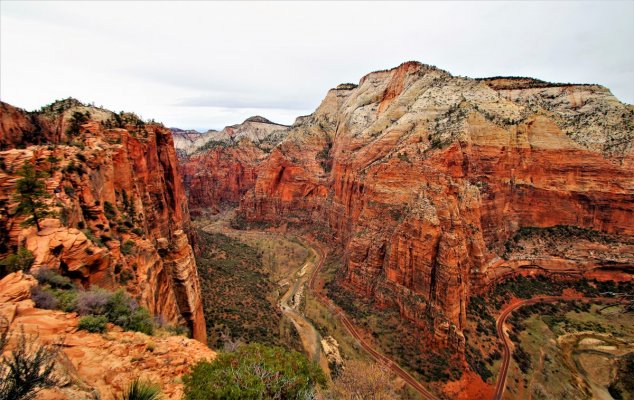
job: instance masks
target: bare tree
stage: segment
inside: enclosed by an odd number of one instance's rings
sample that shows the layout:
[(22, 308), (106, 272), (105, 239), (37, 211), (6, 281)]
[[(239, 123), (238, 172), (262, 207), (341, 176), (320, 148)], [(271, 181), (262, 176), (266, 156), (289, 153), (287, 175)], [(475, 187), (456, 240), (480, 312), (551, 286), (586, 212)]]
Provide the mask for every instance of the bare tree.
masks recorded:
[(349, 400), (380, 400), (397, 399), (396, 388), (394, 381), (394, 377), (389, 373), (387, 369), (375, 363), (368, 363), (355, 360), (345, 362), (344, 367), (337, 377), (333, 382), (331, 394), (334, 399)]

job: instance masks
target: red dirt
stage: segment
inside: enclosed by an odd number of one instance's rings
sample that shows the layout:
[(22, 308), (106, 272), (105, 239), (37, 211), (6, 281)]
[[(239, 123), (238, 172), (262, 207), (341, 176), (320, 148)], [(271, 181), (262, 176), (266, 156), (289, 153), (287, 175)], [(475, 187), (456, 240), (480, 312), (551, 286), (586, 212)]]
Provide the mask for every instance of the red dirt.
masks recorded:
[(452, 399), (457, 400), (489, 399), (493, 397), (495, 389), (494, 385), (488, 384), (481, 379), (479, 375), (472, 371), (465, 371), (459, 381), (451, 382), (447, 383), (444, 387), (444, 393)]

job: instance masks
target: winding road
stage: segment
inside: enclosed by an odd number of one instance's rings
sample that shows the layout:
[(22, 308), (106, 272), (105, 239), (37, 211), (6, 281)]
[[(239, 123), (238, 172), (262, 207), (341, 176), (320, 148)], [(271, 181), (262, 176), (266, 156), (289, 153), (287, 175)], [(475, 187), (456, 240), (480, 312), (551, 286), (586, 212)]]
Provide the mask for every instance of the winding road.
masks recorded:
[(296, 310), (297, 304), (289, 304), (289, 300), (294, 299), (296, 294), (301, 287), (305, 284), (308, 279), (307, 275), (299, 272), (302, 271), (310, 265), (311, 261), (307, 261), (294, 275), (294, 279), (291, 280), (289, 289), (280, 299), (279, 306), (284, 315), (294, 324), (300, 336), (304, 349), (309, 353), (312, 360), (324, 367), (321, 358), (321, 337), (319, 333), (314, 327), (311, 322), (306, 319), (303, 315)]
[(524, 306), (544, 302), (571, 301), (571, 300), (588, 302), (591, 301), (596, 302), (600, 301), (605, 302), (622, 302), (622, 300), (609, 297), (593, 297), (555, 296), (540, 296), (520, 301), (509, 305), (502, 310), (496, 321), (496, 326), (497, 336), (502, 339), (503, 345), (503, 354), (494, 395), (494, 400), (502, 400), (506, 385), (506, 380), (510, 363), (511, 351), (511, 340), (506, 334), (505, 325), (509, 316), (517, 309)]
[[(339, 319), (348, 332), (372, 358), (392, 371), (417, 392), (426, 400), (439, 400), (439, 398), (428, 390), (417, 380), (390, 358), (380, 353), (360, 335), (358, 330), (342, 310), (316, 287), (317, 277), (324, 264), (327, 253), (319, 244), (310, 242), (310, 246), (304, 242), (305, 247), (311, 249), (318, 259), (318, 263), (307, 262), (295, 272), (291, 280), (289, 289), (280, 299), (279, 306), (282, 311), (292, 322), (298, 330), (304, 348), (311, 354), (311, 358), (323, 367), (327, 368), (325, 357), (321, 357), (321, 337), (310, 321), (296, 310), (297, 304), (290, 304), (290, 300), (294, 298), (298, 290), (306, 284), (317, 299), (321, 303), (331, 311), (333, 315)], [(597, 297), (593, 298), (569, 296), (539, 296), (510, 304), (503, 309), (496, 320), (496, 332), (503, 345), (503, 353), (493, 398), (495, 400), (502, 400), (504, 394), (510, 362), (512, 344), (505, 330), (505, 325), (512, 312), (524, 306), (544, 302), (568, 301), (573, 300), (589, 302), (590, 301), (600, 301), (614, 303), (624, 300), (612, 297)], [(309, 271), (305, 270), (312, 265)]]
[(356, 329), (354, 325), (342, 311), (329, 299), (325, 295), (315, 288), (316, 278), (323, 266), (327, 253), (319, 248), (320, 261), (317, 267), (313, 269), (308, 284), (309, 287), (317, 297), (322, 304), (332, 311), (334, 315), (338, 317), (343, 324), (350, 335), (355, 338), (366, 352), (379, 363), (387, 367), (402, 379), (421, 395), (426, 400), (438, 400), (440, 399), (428, 390), (418, 381), (391, 359), (377, 352), (371, 345), (366, 342)]

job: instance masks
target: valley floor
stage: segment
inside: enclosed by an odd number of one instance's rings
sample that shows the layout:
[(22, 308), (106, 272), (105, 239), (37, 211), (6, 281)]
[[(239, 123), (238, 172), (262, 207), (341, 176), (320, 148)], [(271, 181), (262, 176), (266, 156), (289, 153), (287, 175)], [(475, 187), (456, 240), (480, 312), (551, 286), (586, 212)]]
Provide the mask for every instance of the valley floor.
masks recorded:
[[(436, 396), (427, 391), (422, 385), (388, 358), (378, 353), (368, 343), (365, 334), (360, 334), (340, 309), (329, 300), (319, 294), (324, 282), (317, 276), (328, 275), (333, 271), (322, 270), (325, 261), (332, 261), (325, 258), (326, 254), (318, 244), (282, 231), (268, 230), (238, 230), (232, 228), (230, 222), (234, 215), (233, 211), (224, 211), (219, 214), (197, 219), (194, 223), (196, 228), (208, 233), (225, 235), (255, 248), (261, 252), (263, 262), (271, 277), (277, 285), (277, 304), (282, 312), (293, 324), (297, 330), (304, 350), (327, 374), (342, 365), (333, 362), (333, 356), (326, 351), (328, 345), (324, 343), (324, 339), (332, 340), (336, 348), (337, 357), (369, 363), (377, 361), (398, 374), (393, 377), (396, 386), (400, 388), (399, 398), (410, 399), (436, 399)], [(408, 386), (406, 381), (417, 389)]]
[(527, 310), (515, 319), (514, 325), (522, 330), (516, 333), (517, 341), (512, 347), (521, 351), (525, 358), (513, 357), (508, 370), (506, 399), (597, 399), (606, 400), (623, 398), (628, 399), (634, 395), (619, 376), (621, 366), (628, 356), (634, 354), (634, 313), (628, 312), (625, 305), (606, 301), (583, 302), (578, 301), (560, 302), (553, 307), (542, 304), (527, 306)]
[[(327, 257), (323, 245), (297, 232), (289, 232), (285, 228), (249, 229), (245, 230), (232, 228), (233, 211), (224, 211), (219, 214), (202, 217), (194, 221), (195, 228), (212, 235), (221, 235), (256, 251), (261, 276), (271, 282), (259, 296), (267, 299), (281, 316), (279, 320), (282, 343), (290, 344), (288, 330), (291, 323), (300, 336), (294, 342), (326, 372), (336, 374), (340, 364), (335, 363), (326, 341), (332, 340), (338, 357), (368, 363), (376, 361), (395, 372), (394, 380), (401, 389), (399, 398), (498, 398), (511, 399), (586, 398), (611, 399), (616, 391), (625, 393), (621, 383), (614, 384), (627, 354), (634, 352), (634, 315), (619, 306), (598, 305), (598, 299), (593, 299), (593, 305), (547, 307), (532, 300), (551, 293), (576, 293), (564, 284), (543, 280), (513, 279), (499, 286), (480, 307), (477, 298), (471, 311), (472, 327), (468, 333), (467, 358), (471, 357), (469, 369), (455, 365), (450, 355), (441, 355), (445, 362), (440, 364), (408, 345), (406, 321), (387, 310), (369, 311), (368, 306), (346, 296), (337, 286), (331, 286), (341, 265), (339, 256), (332, 254)], [(397, 364), (405, 365), (401, 355), (417, 362), (415, 370), (408, 363), (407, 368), (413, 372), (423, 371), (414, 378)], [(226, 248), (213, 256), (221, 260), (233, 258), (227, 251), (245, 251)], [(504, 335), (509, 347), (503, 358), (498, 339)], [(437, 378), (449, 374), (456, 368), (463, 369), (456, 377)], [(598, 290), (586, 281), (577, 290)], [(507, 320), (511, 327), (503, 334)], [(509, 300), (516, 299), (503, 308), (499, 308)], [(496, 316), (498, 324), (497, 333), (495, 329)], [(581, 298), (578, 291), (573, 297)]]

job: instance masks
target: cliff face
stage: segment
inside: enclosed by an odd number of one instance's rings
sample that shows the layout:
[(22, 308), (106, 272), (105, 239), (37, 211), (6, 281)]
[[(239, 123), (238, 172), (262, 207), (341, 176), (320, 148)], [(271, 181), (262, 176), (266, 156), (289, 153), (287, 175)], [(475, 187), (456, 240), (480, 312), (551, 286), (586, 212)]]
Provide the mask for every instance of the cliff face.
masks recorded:
[(204, 135), (204, 139), (198, 137), (191, 143), (187, 142), (175, 143), (178, 152), (186, 154), (180, 158), (180, 167), (192, 210), (205, 209), (217, 209), (221, 204), (226, 203), (237, 205), (244, 194), (255, 185), (257, 174), (257, 167), (268, 155), (271, 149), (285, 137), (289, 127), (273, 123), (261, 117), (256, 116), (246, 120), (241, 124), (230, 126), (218, 132), (210, 131)]
[[(468, 298), (504, 272), (522, 267), (548, 268), (549, 262), (504, 262), (505, 244), (521, 227), (545, 227), (567, 225), (624, 236), (634, 235), (634, 170), (633, 166), (634, 108), (617, 101), (606, 88), (594, 85), (556, 85), (528, 79), (500, 78), (482, 80), (454, 77), (446, 72), (411, 61), (391, 70), (372, 73), (361, 79), (359, 85), (342, 85), (330, 91), (315, 113), (294, 125), (285, 139), (258, 168), (255, 186), (242, 198), (241, 211), (249, 220), (310, 222), (323, 221), (345, 248), (346, 284), (362, 296), (373, 297), (386, 304), (397, 304), (404, 316), (422, 324), (431, 316), (438, 332), (447, 332), (439, 340), (460, 342)], [(581, 273), (615, 264), (596, 262), (576, 271)], [(631, 270), (634, 258), (626, 258), (615, 266)]]
[[(47, 107), (36, 113), (25, 113), (3, 104), (1, 138), (11, 138), (14, 149), (0, 152), (3, 167), (0, 173), (1, 228), (7, 251), (23, 246), (33, 252), (35, 259), (34, 268), (45, 267), (58, 269), (84, 286), (97, 285), (108, 288), (124, 287), (155, 315), (168, 322), (188, 325), (196, 339), (205, 341), (205, 326), (196, 267), (192, 249), (185, 233), (189, 223), (187, 202), (177, 167), (177, 161), (170, 131), (157, 124), (145, 124), (132, 114), (115, 114), (103, 109), (83, 106), (79, 102), (66, 100)], [(25, 217), (15, 215), (16, 204), (13, 198), (19, 169), (27, 162), (49, 175), (45, 180), (47, 191), (53, 196), (45, 201), (58, 216), (43, 221), (41, 232), (34, 227), (24, 229), (19, 225)], [(35, 121), (35, 127), (24, 124), (24, 120)], [(14, 110), (10, 115), (3, 112), (8, 109)]]

